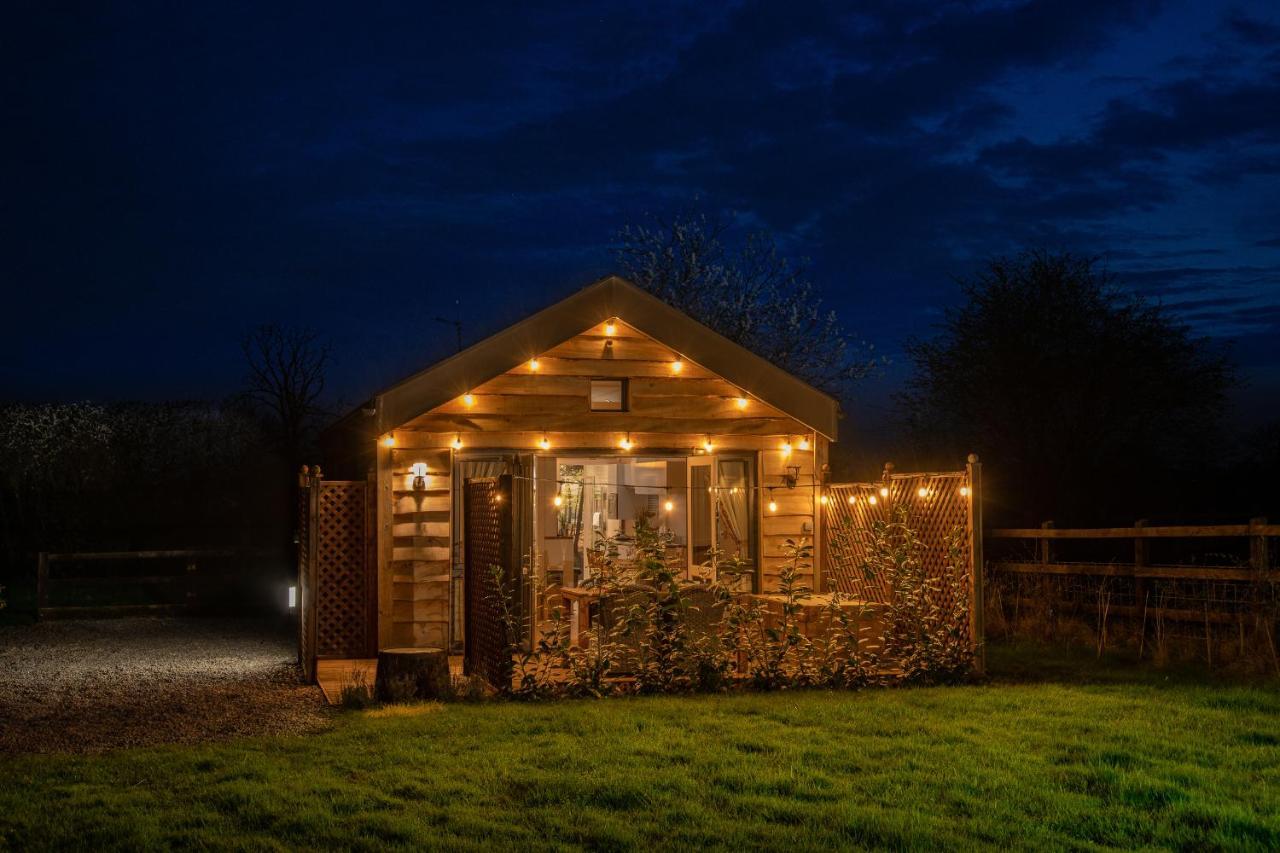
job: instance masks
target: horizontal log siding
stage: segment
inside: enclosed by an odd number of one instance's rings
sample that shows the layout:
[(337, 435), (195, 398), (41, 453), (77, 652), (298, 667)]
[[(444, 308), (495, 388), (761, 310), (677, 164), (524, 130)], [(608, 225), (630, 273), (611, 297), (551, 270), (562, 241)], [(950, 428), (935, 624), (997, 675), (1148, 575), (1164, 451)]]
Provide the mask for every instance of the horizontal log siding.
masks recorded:
[[(449, 619), (451, 478), (451, 453), (448, 447), (427, 449), (397, 447), (379, 457), (384, 460), (382, 473), (384, 518), (382, 553), (386, 570), (380, 573), (380, 583), (389, 607), (381, 637), (382, 646), (447, 647)], [(424, 461), (428, 467), (427, 489), (419, 493), (412, 489), (411, 465)]]

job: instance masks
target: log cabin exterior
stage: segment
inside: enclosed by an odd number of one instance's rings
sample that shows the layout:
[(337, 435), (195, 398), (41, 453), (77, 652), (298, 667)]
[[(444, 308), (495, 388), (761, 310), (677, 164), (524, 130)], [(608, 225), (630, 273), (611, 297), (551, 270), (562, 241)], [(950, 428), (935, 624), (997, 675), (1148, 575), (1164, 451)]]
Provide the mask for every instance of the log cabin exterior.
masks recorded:
[[(739, 553), (752, 567), (751, 588), (758, 593), (776, 591), (784, 541), (804, 538), (820, 548), (818, 501), (830, 443), (837, 438), (837, 401), (618, 277), (608, 277), (378, 394), (325, 433), (326, 471), (370, 482), (375, 577), (370, 632), (379, 647), (457, 647), (465, 635), (458, 580), (466, 561), (463, 484), (470, 479), (513, 474), (513, 552), (538, 589), (553, 579), (565, 585), (589, 572), (591, 537), (628, 533), (629, 518), (648, 512), (680, 542), (690, 567), (708, 557), (711, 548)], [(805, 580), (815, 592), (824, 588), (820, 568)], [(822, 567), (822, 555), (815, 552), (812, 565)]]

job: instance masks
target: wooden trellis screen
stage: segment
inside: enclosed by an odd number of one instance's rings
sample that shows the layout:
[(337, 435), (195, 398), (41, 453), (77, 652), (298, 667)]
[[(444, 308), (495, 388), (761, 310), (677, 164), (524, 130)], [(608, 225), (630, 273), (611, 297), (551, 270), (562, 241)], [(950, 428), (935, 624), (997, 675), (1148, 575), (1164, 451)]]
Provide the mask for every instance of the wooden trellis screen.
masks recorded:
[[(882, 481), (873, 483), (837, 484), (827, 486), (823, 524), (824, 584), (844, 594), (869, 603), (886, 603), (890, 595), (883, 578), (872, 577), (864, 570), (870, 530), (877, 521), (896, 521), (901, 514), (923, 543), (923, 563), (927, 577), (940, 578), (954, 570), (956, 583), (939, 585), (940, 596), (964, 595), (969, 618), (965, 627), (981, 661), (982, 625), (982, 570), (981, 467), (976, 455), (971, 455), (964, 471), (894, 474), (892, 465), (886, 465)], [(950, 565), (949, 548), (955, 536), (961, 549), (954, 566)], [(944, 607), (958, 602), (941, 600), (936, 603)]]
[[(510, 651), (502, 603), (506, 601), (518, 620), (520, 602), (518, 566), (513, 558), (512, 479), (510, 475), (487, 478), (467, 478), (464, 489), (465, 547), (464, 599), (466, 603), (464, 668), (467, 673), (479, 675), (491, 684), (498, 685), (504, 677), (509, 677)], [(501, 586), (492, 572), (495, 566), (502, 569)]]
[(361, 658), (376, 655), (376, 567), (374, 490), (367, 481), (324, 481), (318, 467), (309, 470), (304, 466), (300, 479), (299, 548), (300, 661), (305, 679), (313, 680), (316, 658)]

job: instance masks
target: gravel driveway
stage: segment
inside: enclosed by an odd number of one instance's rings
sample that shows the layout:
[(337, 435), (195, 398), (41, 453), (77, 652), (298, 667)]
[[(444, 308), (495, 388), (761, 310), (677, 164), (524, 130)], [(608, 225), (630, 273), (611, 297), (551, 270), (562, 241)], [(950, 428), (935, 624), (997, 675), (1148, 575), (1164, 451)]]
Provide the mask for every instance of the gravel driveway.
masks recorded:
[(300, 733), (324, 728), (329, 718), (318, 687), (300, 685), (293, 636), (284, 626), (237, 620), (191, 619), (122, 619), (50, 622), (18, 627), (0, 627), (0, 752), (90, 752), (146, 744), (204, 741), (243, 735)]

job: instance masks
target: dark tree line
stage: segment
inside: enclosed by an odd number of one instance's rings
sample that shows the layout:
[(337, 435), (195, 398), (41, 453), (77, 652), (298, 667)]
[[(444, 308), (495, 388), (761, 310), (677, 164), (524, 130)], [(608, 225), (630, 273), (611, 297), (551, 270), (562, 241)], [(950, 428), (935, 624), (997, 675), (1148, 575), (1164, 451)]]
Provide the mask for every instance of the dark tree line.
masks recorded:
[(900, 398), (908, 435), (926, 454), (950, 459), (975, 449), (987, 463), (987, 494), (992, 522), (1128, 523), (1141, 516), (1168, 514), (1185, 520), (1215, 509), (1242, 512), (1241, 504), (1222, 492), (1228, 443), (1223, 426), (1227, 391), (1236, 378), (1230, 361), (1220, 348), (1195, 334), (1163, 307), (1120, 289), (1095, 258), (1035, 250), (1013, 258), (992, 260), (983, 271), (962, 283), (963, 303), (948, 310), (935, 338), (911, 343), (907, 349), (915, 374)]

